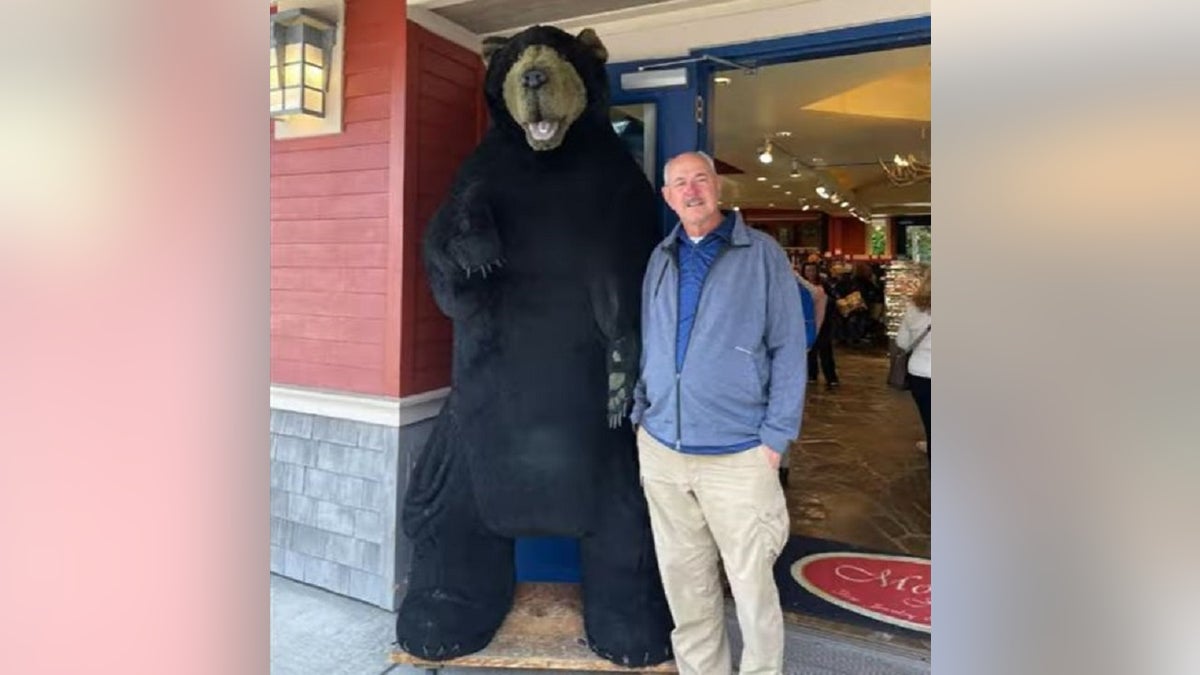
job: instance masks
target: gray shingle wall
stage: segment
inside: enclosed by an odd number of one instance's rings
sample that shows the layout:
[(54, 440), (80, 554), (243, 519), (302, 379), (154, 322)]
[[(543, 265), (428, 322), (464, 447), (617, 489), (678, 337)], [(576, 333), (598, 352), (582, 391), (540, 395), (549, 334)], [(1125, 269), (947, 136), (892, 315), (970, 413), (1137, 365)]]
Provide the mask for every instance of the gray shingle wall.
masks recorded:
[(432, 429), (433, 419), (399, 428), (274, 409), (271, 413), (271, 572), (393, 610), (398, 607), (407, 578), (410, 547), (396, 523), (414, 461)]

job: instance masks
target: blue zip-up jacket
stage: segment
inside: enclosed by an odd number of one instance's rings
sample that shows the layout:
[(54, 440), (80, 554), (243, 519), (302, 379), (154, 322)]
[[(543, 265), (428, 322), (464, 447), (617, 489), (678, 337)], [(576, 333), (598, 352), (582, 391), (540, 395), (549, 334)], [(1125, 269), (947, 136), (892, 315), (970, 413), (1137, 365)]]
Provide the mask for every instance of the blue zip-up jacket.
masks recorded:
[(683, 452), (689, 447), (735, 447), (758, 441), (781, 453), (798, 437), (805, 390), (807, 364), (802, 305), (787, 255), (771, 237), (747, 227), (736, 212), (731, 240), (713, 262), (704, 281), (682, 369), (676, 370), (676, 343), (679, 308), (679, 269), (677, 257), (679, 223), (652, 253), (643, 282), (641, 375), (636, 390), (630, 419), (660, 441)]

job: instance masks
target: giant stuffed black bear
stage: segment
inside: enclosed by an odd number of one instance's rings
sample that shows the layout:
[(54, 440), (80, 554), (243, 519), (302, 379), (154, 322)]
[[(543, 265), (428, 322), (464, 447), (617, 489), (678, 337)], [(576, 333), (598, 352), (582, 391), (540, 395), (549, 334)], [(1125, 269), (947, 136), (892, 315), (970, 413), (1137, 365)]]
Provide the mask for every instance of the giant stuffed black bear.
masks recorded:
[(460, 169), (450, 195), (430, 223), (422, 245), (425, 266), (435, 299), (455, 327), (452, 391), (412, 475), (403, 513), (403, 528), (415, 546), (408, 588), (397, 622), (398, 643), (408, 653), (439, 661), (485, 648), (510, 609), (514, 588), (514, 537), (551, 535), (579, 537), (585, 626), (592, 650), (615, 663), (637, 667), (669, 660), (671, 620), (657, 571), (646, 506), (639, 485), (635, 438), (626, 416), (639, 365), (640, 288), (646, 261), (659, 236), (657, 200), (652, 187), (610, 126), (605, 48), (590, 28), (574, 37), (554, 27), (535, 26), (509, 39), (489, 38), (483, 47), (487, 68), (485, 91), (493, 125)]

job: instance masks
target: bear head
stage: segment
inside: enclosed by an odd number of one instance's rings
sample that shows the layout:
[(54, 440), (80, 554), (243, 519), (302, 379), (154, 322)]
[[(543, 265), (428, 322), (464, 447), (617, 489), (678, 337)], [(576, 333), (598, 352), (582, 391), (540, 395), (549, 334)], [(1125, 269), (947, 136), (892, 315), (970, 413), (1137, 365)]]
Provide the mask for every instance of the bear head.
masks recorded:
[(593, 30), (584, 28), (576, 37), (553, 26), (534, 26), (510, 37), (487, 37), (483, 44), (483, 57), (487, 66), (485, 93), (494, 124), (540, 153), (559, 148), (575, 127), (597, 123), (608, 125), (608, 81), (605, 66), (607, 51)]

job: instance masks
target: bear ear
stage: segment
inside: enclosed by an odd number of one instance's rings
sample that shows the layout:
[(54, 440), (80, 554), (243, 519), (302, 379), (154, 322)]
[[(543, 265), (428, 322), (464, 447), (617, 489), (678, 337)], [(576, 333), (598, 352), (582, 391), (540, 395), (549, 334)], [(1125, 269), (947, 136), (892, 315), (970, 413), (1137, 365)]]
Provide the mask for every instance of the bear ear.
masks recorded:
[(585, 28), (577, 35), (577, 39), (595, 55), (599, 59), (601, 63), (606, 63), (608, 58), (608, 52), (594, 30), (590, 28)]
[(491, 59), (494, 54), (506, 45), (510, 38), (503, 36), (488, 36), (482, 42), (482, 50), (481, 54), (485, 65), (489, 64)]

